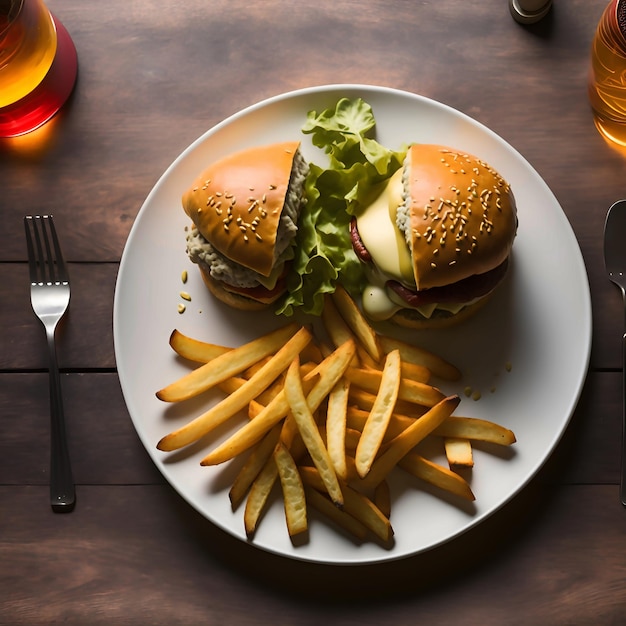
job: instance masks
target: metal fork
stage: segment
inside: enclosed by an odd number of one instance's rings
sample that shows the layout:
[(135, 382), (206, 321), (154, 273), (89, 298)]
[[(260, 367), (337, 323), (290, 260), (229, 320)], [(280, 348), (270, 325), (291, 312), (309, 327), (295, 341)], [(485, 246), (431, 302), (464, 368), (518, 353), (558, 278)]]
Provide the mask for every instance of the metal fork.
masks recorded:
[(67, 442), (59, 372), (57, 363), (55, 341), (55, 331), (58, 323), (67, 309), (70, 298), (69, 275), (62, 255), (53, 220), (51, 215), (25, 216), (24, 222), (28, 252), (31, 288), (31, 302), (33, 310), (45, 327), (49, 352), (49, 375), (51, 418), (50, 500), (54, 512), (68, 512), (73, 509), (75, 502), (75, 490)]

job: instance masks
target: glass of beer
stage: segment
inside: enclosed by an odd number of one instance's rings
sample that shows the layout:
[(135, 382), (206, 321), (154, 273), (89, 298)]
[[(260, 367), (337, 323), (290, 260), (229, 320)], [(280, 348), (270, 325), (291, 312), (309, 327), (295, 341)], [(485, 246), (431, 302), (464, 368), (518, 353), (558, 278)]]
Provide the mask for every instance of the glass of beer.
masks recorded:
[(591, 55), (591, 68), (589, 82), (589, 96), (596, 126), (603, 136), (620, 145), (626, 146), (626, 0), (611, 0), (600, 19), (593, 41)]
[(42, 0), (0, 0), (0, 137), (12, 137), (27, 133), (41, 126), (56, 114), (71, 94), (77, 76), (77, 54), (72, 40), (67, 31), (56, 17), (52, 15)]

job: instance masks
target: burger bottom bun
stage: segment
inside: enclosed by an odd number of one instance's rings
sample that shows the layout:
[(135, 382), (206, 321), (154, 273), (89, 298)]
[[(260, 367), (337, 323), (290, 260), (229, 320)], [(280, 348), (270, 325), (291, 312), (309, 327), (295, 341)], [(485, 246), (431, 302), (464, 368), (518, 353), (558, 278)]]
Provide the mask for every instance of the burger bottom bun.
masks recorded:
[(465, 307), (455, 314), (439, 315), (429, 318), (425, 318), (416, 311), (409, 308), (402, 309), (396, 312), (389, 321), (401, 327), (418, 330), (429, 329), (442, 329), (451, 327), (470, 318), (483, 307), (490, 298), (493, 291), (472, 304)]
[(241, 310), (252, 311), (260, 311), (269, 308), (270, 304), (283, 294), (279, 294), (271, 301), (261, 301), (250, 298), (244, 295), (227, 290), (222, 282), (212, 278), (208, 272), (199, 267), (203, 281), (214, 297), (231, 307)]

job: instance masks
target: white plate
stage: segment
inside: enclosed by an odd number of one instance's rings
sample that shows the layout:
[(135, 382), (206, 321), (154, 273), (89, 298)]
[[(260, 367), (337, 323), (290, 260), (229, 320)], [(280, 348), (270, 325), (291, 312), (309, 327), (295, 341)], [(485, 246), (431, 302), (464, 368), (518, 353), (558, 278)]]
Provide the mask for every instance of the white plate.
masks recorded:
[[(517, 151), (483, 125), (444, 105), (410, 93), (363, 85), (334, 85), (296, 91), (261, 102), (223, 121), (194, 142), (173, 162), (149, 194), (136, 219), (122, 257), (114, 302), (114, 334), (117, 364), (123, 392), (133, 423), (149, 455), (170, 484), (207, 519), (246, 542), (241, 509), (232, 512), (227, 492), (235, 467), (200, 468), (199, 459), (228, 432), (224, 429), (200, 445), (178, 453), (162, 453), (154, 447), (161, 437), (200, 413), (214, 397), (198, 399), (176, 406), (165, 405), (155, 398), (156, 391), (189, 369), (189, 365), (176, 358), (167, 343), (174, 327), (196, 338), (231, 345), (239, 344), (284, 321), (270, 315), (252, 315), (227, 309), (211, 298), (185, 253), (184, 231), (187, 221), (180, 204), (181, 194), (201, 170), (214, 159), (247, 146), (301, 138), (305, 157), (323, 165), (324, 157), (300, 131), (309, 110), (331, 107), (341, 97), (361, 97), (372, 106), (377, 122), (377, 140), (394, 149), (408, 142), (440, 143), (473, 153), (492, 164), (511, 183), (518, 203), (519, 229), (508, 279), (485, 309), (472, 321), (452, 330), (414, 334), (414, 340), (438, 351), (461, 367), (466, 377), (459, 385), (441, 385), (445, 391), (458, 392), (463, 399), (456, 414), (492, 419), (514, 430), (518, 441), (511, 449), (477, 448), (470, 482), (477, 498), (474, 506), (462, 505), (439, 496), (398, 471), (392, 479), (394, 543), (390, 549), (371, 543), (358, 545), (313, 515), (308, 543), (294, 547), (287, 534), (280, 500), (276, 498), (261, 524), (253, 542), (257, 547), (288, 557), (324, 563), (355, 564), (385, 561), (421, 552), (450, 540), (479, 523), (516, 494), (543, 465), (565, 430), (577, 402), (588, 367), (591, 341), (591, 306), (586, 270), (575, 236), (559, 204), (543, 180)], [(194, 298), (182, 316), (177, 311), (183, 269), (190, 271), (186, 291)], [(465, 396), (466, 387), (481, 393), (479, 401)]]

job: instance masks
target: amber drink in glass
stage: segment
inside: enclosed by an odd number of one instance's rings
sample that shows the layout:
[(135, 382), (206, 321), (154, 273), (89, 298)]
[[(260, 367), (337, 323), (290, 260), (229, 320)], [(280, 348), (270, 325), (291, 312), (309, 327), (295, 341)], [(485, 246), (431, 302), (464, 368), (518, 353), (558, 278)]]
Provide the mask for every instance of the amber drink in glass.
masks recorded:
[(591, 65), (589, 84), (589, 96), (596, 126), (604, 136), (620, 145), (626, 146), (626, 0), (612, 0), (605, 10), (598, 25), (592, 44)]
[(0, 0), (0, 137), (9, 137), (21, 135), (36, 129), (56, 114), (71, 94), (77, 76), (77, 57), (74, 45), (66, 29), (50, 12), (42, 0)]

